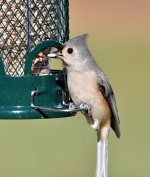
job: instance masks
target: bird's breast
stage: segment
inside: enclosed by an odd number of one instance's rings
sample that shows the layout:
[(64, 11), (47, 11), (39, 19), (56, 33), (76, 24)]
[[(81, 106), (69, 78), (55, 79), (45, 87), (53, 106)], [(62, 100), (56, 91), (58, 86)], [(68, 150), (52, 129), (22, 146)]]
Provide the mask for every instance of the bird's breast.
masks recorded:
[(92, 72), (73, 72), (73, 71), (70, 73), (68, 73), (68, 87), (70, 95), (74, 103), (78, 106), (83, 103), (84, 103), (90, 106), (91, 107), (92, 115), (93, 119), (99, 119), (100, 122), (107, 122), (109, 118), (110, 120), (111, 114), (110, 108), (108, 103), (103, 96), (99, 89), (97, 82), (97, 77), (96, 73)]
[(97, 77), (95, 73), (93, 72), (74, 72), (72, 71), (68, 73), (68, 87), (70, 95), (75, 104), (80, 105), (78, 104), (85, 103), (91, 103), (94, 98), (95, 100), (96, 95), (99, 94), (100, 94), (99, 91), (97, 83)]

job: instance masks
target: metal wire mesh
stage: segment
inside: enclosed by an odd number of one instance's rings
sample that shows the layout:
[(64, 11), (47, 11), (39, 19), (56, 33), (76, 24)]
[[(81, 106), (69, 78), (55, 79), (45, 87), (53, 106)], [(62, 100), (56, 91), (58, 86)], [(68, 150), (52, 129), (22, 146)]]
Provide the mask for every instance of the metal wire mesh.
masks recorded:
[[(20, 76), (24, 75), (24, 71), (25, 61), (28, 54), (31, 50), (33, 48), (37, 45), (43, 41), (52, 39), (57, 41), (61, 43), (67, 40), (69, 31), (68, 30), (68, 0), (0, 0), (0, 56), (4, 64), (5, 68), (6, 75), (15, 76)], [(46, 56), (50, 49), (46, 49), (38, 54), (34, 60), (34, 64), (39, 63), (43, 61), (47, 62)]]

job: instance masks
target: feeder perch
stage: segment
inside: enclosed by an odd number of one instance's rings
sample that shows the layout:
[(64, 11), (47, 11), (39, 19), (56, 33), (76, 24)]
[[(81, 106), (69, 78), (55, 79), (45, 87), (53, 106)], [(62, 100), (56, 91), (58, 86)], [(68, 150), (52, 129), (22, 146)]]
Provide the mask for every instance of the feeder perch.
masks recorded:
[[(1, 0), (0, 3), (0, 86), (1, 90), (0, 95), (0, 119), (32, 119), (49, 118), (66, 117), (74, 115), (78, 109), (72, 110), (69, 109), (69, 104), (70, 100), (68, 94), (66, 84), (66, 78), (64, 69), (60, 70), (52, 70), (48, 61), (47, 55), (53, 48), (59, 49), (62, 43), (69, 39), (68, 6), (68, 0), (5, 0)], [(46, 75), (41, 74), (46, 72)]]

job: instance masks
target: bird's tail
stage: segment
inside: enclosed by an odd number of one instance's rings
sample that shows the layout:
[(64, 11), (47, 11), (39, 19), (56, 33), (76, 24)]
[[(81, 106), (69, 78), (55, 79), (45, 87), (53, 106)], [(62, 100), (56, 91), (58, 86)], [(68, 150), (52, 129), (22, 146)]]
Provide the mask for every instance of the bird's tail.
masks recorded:
[(97, 163), (96, 172), (96, 176), (94, 177), (107, 177), (108, 169), (108, 129), (106, 130), (107, 132), (105, 133), (107, 133), (105, 138), (101, 140), (100, 138), (99, 141), (97, 143)]

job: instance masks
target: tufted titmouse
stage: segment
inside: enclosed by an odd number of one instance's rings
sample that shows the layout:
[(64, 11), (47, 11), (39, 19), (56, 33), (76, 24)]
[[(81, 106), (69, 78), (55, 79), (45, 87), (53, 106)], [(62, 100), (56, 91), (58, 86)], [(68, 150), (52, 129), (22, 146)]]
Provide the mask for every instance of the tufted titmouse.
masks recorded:
[(91, 54), (88, 48), (86, 40), (87, 40), (87, 34), (85, 34), (67, 41), (63, 45), (61, 50), (54, 52), (49, 54), (49, 57), (56, 57), (61, 58), (67, 70), (67, 78), (69, 93), (73, 101), (76, 106), (81, 108), (85, 107), (89, 110), (83, 112), (87, 119), (91, 120), (93, 121), (88, 121), (93, 129), (96, 130), (97, 134), (98, 141), (97, 146), (97, 160), (96, 177), (107, 177), (107, 164), (108, 158), (107, 154), (108, 148), (107, 142), (108, 138), (108, 135), (110, 127), (114, 130), (115, 133), (118, 138), (120, 137), (120, 131), (119, 126), (120, 122), (114, 94), (111, 86), (108, 79), (103, 72), (96, 63)]

